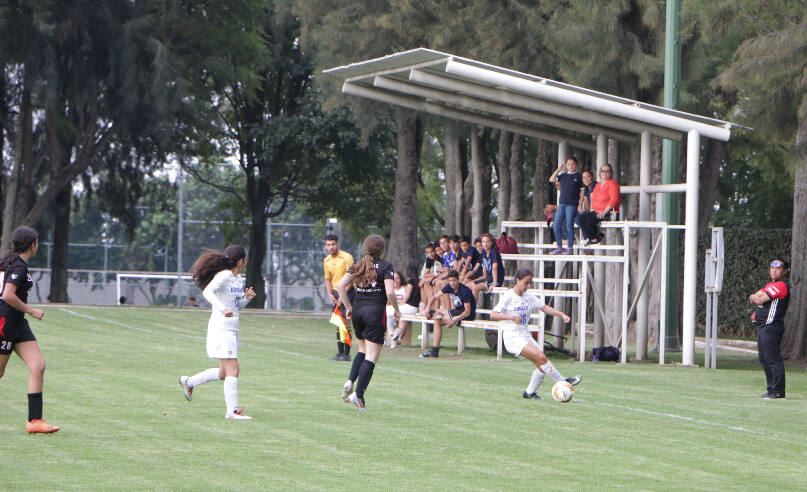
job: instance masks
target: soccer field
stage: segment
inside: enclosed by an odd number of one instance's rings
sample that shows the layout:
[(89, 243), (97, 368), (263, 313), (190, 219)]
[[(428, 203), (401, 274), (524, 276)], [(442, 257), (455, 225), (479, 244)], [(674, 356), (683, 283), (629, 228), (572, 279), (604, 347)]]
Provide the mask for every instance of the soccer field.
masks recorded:
[[(423, 490), (805, 490), (807, 482), (802, 466), (807, 456), (807, 375), (802, 367), (788, 366), (788, 400), (762, 401), (765, 377), (754, 357), (719, 354), (718, 371), (639, 364), (581, 364), (549, 354), (564, 376), (583, 375), (572, 402), (564, 405), (551, 400), (549, 378), (539, 390), (545, 401), (526, 400), (520, 397), (533, 368), (528, 360), (491, 361), (496, 357), (488, 349), (469, 350), (461, 357), (454, 356), (456, 332), (449, 329), (440, 359), (420, 360), (417, 348), (385, 349), (366, 395), (368, 412), (360, 413), (338, 397), (350, 365), (329, 360), (335, 354), (334, 329), (323, 320), (244, 313), (241, 322), (239, 401), (254, 421), (225, 421), (221, 381), (197, 387), (192, 403), (185, 400), (176, 379), (214, 365), (206, 356), (204, 345), (208, 311), (46, 306), (44, 322), (30, 321), (47, 360), (44, 418), (63, 429), (54, 435), (28, 435), (23, 431), (27, 413), (24, 364), (14, 355), (1, 382), (2, 490), (132, 489), (137, 490)], [(470, 337), (470, 345), (483, 345), (480, 332)]]

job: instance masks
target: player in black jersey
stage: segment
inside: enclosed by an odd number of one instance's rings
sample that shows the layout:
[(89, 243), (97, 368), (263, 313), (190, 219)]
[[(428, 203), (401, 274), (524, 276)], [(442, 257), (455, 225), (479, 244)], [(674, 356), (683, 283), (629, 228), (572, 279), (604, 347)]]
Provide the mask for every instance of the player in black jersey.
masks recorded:
[[(380, 235), (370, 235), (365, 239), (363, 249), (363, 258), (351, 266), (338, 284), (339, 298), (346, 308), (346, 318), (352, 318), (353, 328), (359, 343), (359, 351), (354, 357), (348, 380), (344, 383), (342, 395), (343, 400), (356, 405), (360, 412), (365, 410), (364, 393), (370, 381), (385, 340), (386, 330), (386, 305), (388, 301), (394, 310), (394, 317), (396, 324), (400, 318), (400, 311), (394, 291), (393, 265), (381, 259), (385, 251), (385, 241)], [(352, 301), (347, 294), (347, 289), (351, 282), (354, 287)], [(355, 393), (353, 389), (353, 383), (357, 382)]]
[(29, 290), (34, 286), (26, 264), (38, 252), (38, 235), (35, 230), (22, 225), (12, 233), (12, 249), (0, 259), (0, 287), (2, 294), (0, 301), (0, 378), (3, 375), (12, 351), (16, 352), (29, 369), (28, 388), (28, 397), (29, 415), (25, 430), (29, 433), (52, 433), (58, 431), (59, 427), (48, 424), (42, 419), (42, 410), (43, 402), (42, 393), (45, 363), (38, 344), (25, 317), (26, 313), (41, 321), (44, 314), (41, 309), (30, 307), (27, 303)]

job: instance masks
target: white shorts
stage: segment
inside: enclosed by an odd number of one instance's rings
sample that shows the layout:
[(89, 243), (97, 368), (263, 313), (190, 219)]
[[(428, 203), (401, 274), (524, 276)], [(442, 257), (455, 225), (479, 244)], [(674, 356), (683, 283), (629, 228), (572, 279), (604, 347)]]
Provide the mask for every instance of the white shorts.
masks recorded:
[(516, 327), (516, 328), (503, 331), (502, 338), (507, 351), (515, 355), (520, 355), (525, 346), (529, 344), (535, 347), (539, 350), (543, 351), (543, 349), (533, 338), (530, 331), (523, 327)]
[(219, 329), (209, 327), (207, 335), (206, 346), (208, 357), (218, 359), (238, 359), (239, 337), (238, 332), (227, 331), (223, 331)]
[(413, 315), (417, 314), (418, 310), (419, 309), (415, 307), (408, 304), (403, 304), (399, 306), (402, 315)]

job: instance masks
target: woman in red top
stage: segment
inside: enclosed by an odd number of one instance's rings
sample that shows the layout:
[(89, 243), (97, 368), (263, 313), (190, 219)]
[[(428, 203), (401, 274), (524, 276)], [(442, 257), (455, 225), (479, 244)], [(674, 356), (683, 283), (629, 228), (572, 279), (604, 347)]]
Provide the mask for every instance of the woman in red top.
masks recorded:
[(603, 220), (608, 220), (609, 214), (613, 211), (618, 213), (621, 205), (620, 190), (620, 186), (618, 182), (612, 178), (613, 171), (610, 165), (606, 164), (600, 168), (600, 175), (601, 181), (597, 182), (591, 194), (591, 212), (584, 214), (579, 218), (579, 224), (583, 230), (585, 235), (589, 238), (588, 244), (594, 244), (598, 243), (603, 239), (604, 235), (599, 229), (599, 223)]

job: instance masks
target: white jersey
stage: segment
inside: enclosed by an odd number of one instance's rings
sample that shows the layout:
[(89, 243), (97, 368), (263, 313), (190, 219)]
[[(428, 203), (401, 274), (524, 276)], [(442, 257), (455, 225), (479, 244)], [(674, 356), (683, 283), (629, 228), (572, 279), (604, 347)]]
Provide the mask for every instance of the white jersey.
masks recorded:
[(518, 324), (513, 321), (506, 321), (506, 327), (512, 329), (521, 328), (526, 329), (530, 318), (530, 314), (536, 309), (544, 308), (545, 304), (538, 297), (526, 292), (520, 296), (515, 293), (513, 289), (509, 289), (501, 298), (493, 310), (502, 314), (509, 316), (519, 315), (522, 318)]
[(406, 294), (406, 285), (404, 285), (398, 289), (394, 289), (394, 291), (399, 307), (404, 303), (404, 299)]
[[(227, 269), (217, 273), (203, 291), (204, 298), (212, 305), (212, 312), (208, 327), (216, 327), (225, 331), (238, 332), (239, 324), (239, 310), (245, 306), (248, 302), (244, 293), (244, 279), (240, 276), (234, 276), (231, 270)], [(225, 317), (221, 310), (230, 309), (233, 313), (232, 317)]]

